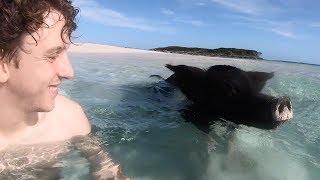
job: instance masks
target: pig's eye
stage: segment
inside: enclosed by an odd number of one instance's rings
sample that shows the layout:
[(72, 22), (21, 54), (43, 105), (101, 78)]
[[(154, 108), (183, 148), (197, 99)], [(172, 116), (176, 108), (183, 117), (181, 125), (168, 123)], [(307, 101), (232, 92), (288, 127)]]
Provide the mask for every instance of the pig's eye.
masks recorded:
[(237, 86), (237, 85), (231, 82), (229, 82), (225, 81), (224, 83), (226, 87), (226, 92), (227, 96), (234, 96), (240, 93), (240, 90)]

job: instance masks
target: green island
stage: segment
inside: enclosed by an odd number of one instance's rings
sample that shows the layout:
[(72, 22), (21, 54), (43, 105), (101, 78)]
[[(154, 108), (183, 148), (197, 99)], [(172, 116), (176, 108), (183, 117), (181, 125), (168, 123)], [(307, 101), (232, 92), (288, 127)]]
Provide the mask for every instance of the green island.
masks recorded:
[(171, 53), (175, 53), (182, 54), (195, 55), (206, 56), (217, 57), (238, 58), (253, 59), (257, 59), (262, 60), (263, 58), (261, 57), (262, 53), (254, 50), (241, 49), (233, 48), (225, 48), (209, 49), (203, 48), (189, 47), (173, 46), (169, 46), (167, 47), (163, 47), (151, 49), (149, 50)]

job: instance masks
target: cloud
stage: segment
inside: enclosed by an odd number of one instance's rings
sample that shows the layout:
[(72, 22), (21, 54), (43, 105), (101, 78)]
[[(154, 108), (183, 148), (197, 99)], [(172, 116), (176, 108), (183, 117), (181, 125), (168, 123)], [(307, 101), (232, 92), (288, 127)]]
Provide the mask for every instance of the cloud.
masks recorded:
[(120, 12), (110, 9), (101, 7), (96, 1), (90, 0), (77, 0), (74, 2), (76, 6), (80, 7), (81, 11), (80, 10), (80, 15), (88, 19), (102, 24), (108, 26), (122, 27), (136, 29), (144, 31), (155, 31), (158, 29), (146, 22), (146, 20), (142, 18), (135, 18), (129, 17), (126, 15)]
[(213, 2), (220, 5), (232, 10), (233, 11), (240, 13), (257, 16), (258, 15), (263, 15), (264, 13), (277, 12), (281, 11), (281, 9), (270, 2), (266, 0), (210, 0)]
[(320, 27), (320, 22), (314, 22), (316, 23), (312, 23), (311, 26), (312, 27), (316, 27), (316, 28)]
[(190, 19), (176, 18), (175, 17), (174, 21), (183, 23), (198, 27), (206, 26), (209, 25), (203, 22), (204, 21)]
[(242, 1), (224, 0), (210, 0), (213, 2), (221, 5), (238, 12), (248, 14), (255, 15), (259, 14), (259, 8), (254, 4), (248, 2)]
[(168, 9), (162, 8), (161, 11), (163, 14), (168, 15), (173, 15), (176, 14), (172, 11)]
[(207, 3), (200, 2), (196, 2), (195, 5), (198, 6), (205, 6), (206, 4)]
[(284, 37), (291, 38), (296, 38), (299, 36), (293, 32), (294, 26), (295, 28), (297, 24), (291, 21), (278, 21), (262, 18), (251, 17), (239, 15), (225, 15), (224, 18), (230, 19), (235, 22), (233, 24), (244, 26), (255, 29), (266, 31), (268, 31)]
[(189, 20), (191, 21), (186, 21), (186, 23), (188, 23), (194, 26), (199, 26), (197, 27), (204, 26), (205, 26), (205, 23), (201, 21), (197, 20)]
[(223, 16), (222, 17), (234, 20), (235, 21), (240, 22), (238, 21), (243, 21), (248, 22), (254, 24), (264, 24), (269, 26), (280, 25), (285, 23), (282, 23), (262, 18), (252, 17), (240, 15), (225, 15)]
[(285, 30), (279, 29), (270, 29), (271, 31), (279, 35), (289, 38), (296, 38), (296, 36), (293, 32)]

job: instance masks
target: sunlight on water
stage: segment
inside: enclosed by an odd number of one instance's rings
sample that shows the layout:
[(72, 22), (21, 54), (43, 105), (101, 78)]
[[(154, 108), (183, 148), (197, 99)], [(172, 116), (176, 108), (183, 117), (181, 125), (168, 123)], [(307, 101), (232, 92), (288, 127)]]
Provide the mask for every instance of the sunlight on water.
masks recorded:
[[(95, 133), (107, 143), (113, 158), (121, 164), (125, 173), (135, 179), (250, 179), (286, 179), (290, 180), (307, 179), (318, 179), (320, 175), (319, 139), (320, 131), (320, 77), (320, 67), (315, 66), (264, 61), (234, 60), (219, 58), (172, 55), (135, 54), (134, 56), (126, 55), (85, 55), (86, 59), (79, 55), (73, 55), (74, 63), (78, 78), (73, 82), (68, 82), (64, 87), (65, 91), (83, 104), (87, 113), (95, 128)], [(262, 92), (275, 96), (289, 95), (293, 103), (294, 117), (290, 122), (284, 124), (275, 130), (266, 131), (244, 126), (236, 128), (232, 124), (225, 122), (217, 123), (210, 127), (209, 135), (188, 122), (185, 122), (178, 112), (186, 102), (182, 93), (157, 79), (148, 77), (154, 74), (164, 77), (170, 76), (171, 72), (163, 66), (167, 63), (184, 64), (205, 68), (217, 64), (227, 64), (236, 66), (245, 70), (275, 72), (274, 78), (269, 81)]]
[(283, 149), (277, 143), (272, 137), (270, 133), (260, 130), (256, 130), (247, 127), (243, 127), (235, 132), (229, 140), (226, 152), (222, 153), (212, 153), (210, 157), (210, 164), (208, 168), (209, 179), (267, 179), (308, 179), (308, 175), (304, 165), (298, 162)]
[[(76, 80), (64, 82), (61, 93), (70, 97), (81, 103), (93, 126), (94, 135), (98, 136), (109, 152), (114, 161), (120, 163), (125, 174), (134, 179), (168, 179), (185, 180), (206, 179), (247, 180), (266, 179), (281, 180), (320, 179), (320, 90), (320, 67), (316, 66), (265, 61), (241, 60), (234, 60), (219, 58), (158, 54), (147, 53), (141, 54), (136, 54), (72, 54), (72, 61), (76, 74)], [(289, 96), (293, 102), (294, 117), (291, 121), (282, 125), (275, 130), (262, 130), (241, 125), (237, 127), (232, 123), (221, 121), (209, 127), (209, 133), (182, 118), (179, 111), (188, 102), (180, 91), (158, 79), (148, 77), (152, 75), (159, 75), (165, 78), (171, 75), (170, 71), (163, 66), (167, 63), (184, 64), (205, 68), (218, 64), (227, 64), (236, 66), (245, 70), (275, 72), (275, 76), (266, 85), (262, 92), (275, 96)], [(70, 153), (54, 166), (60, 170), (59, 175), (68, 179), (76, 178), (91, 179), (88, 175), (90, 164), (76, 151), (70, 149)]]

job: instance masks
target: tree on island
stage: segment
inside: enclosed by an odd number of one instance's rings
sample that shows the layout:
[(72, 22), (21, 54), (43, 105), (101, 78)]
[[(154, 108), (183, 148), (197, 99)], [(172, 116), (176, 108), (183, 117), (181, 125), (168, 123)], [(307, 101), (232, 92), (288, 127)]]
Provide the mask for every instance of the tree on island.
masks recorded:
[(261, 57), (262, 53), (254, 50), (241, 49), (233, 48), (223, 48), (213, 49), (199, 48), (191, 47), (193, 48), (188, 47), (172, 46), (167, 46), (169, 47), (164, 47), (151, 49), (151, 50), (156, 51), (184, 54), (195, 55), (209, 56), (216, 57), (221, 57), (238, 58), (257, 59), (264, 59)]

